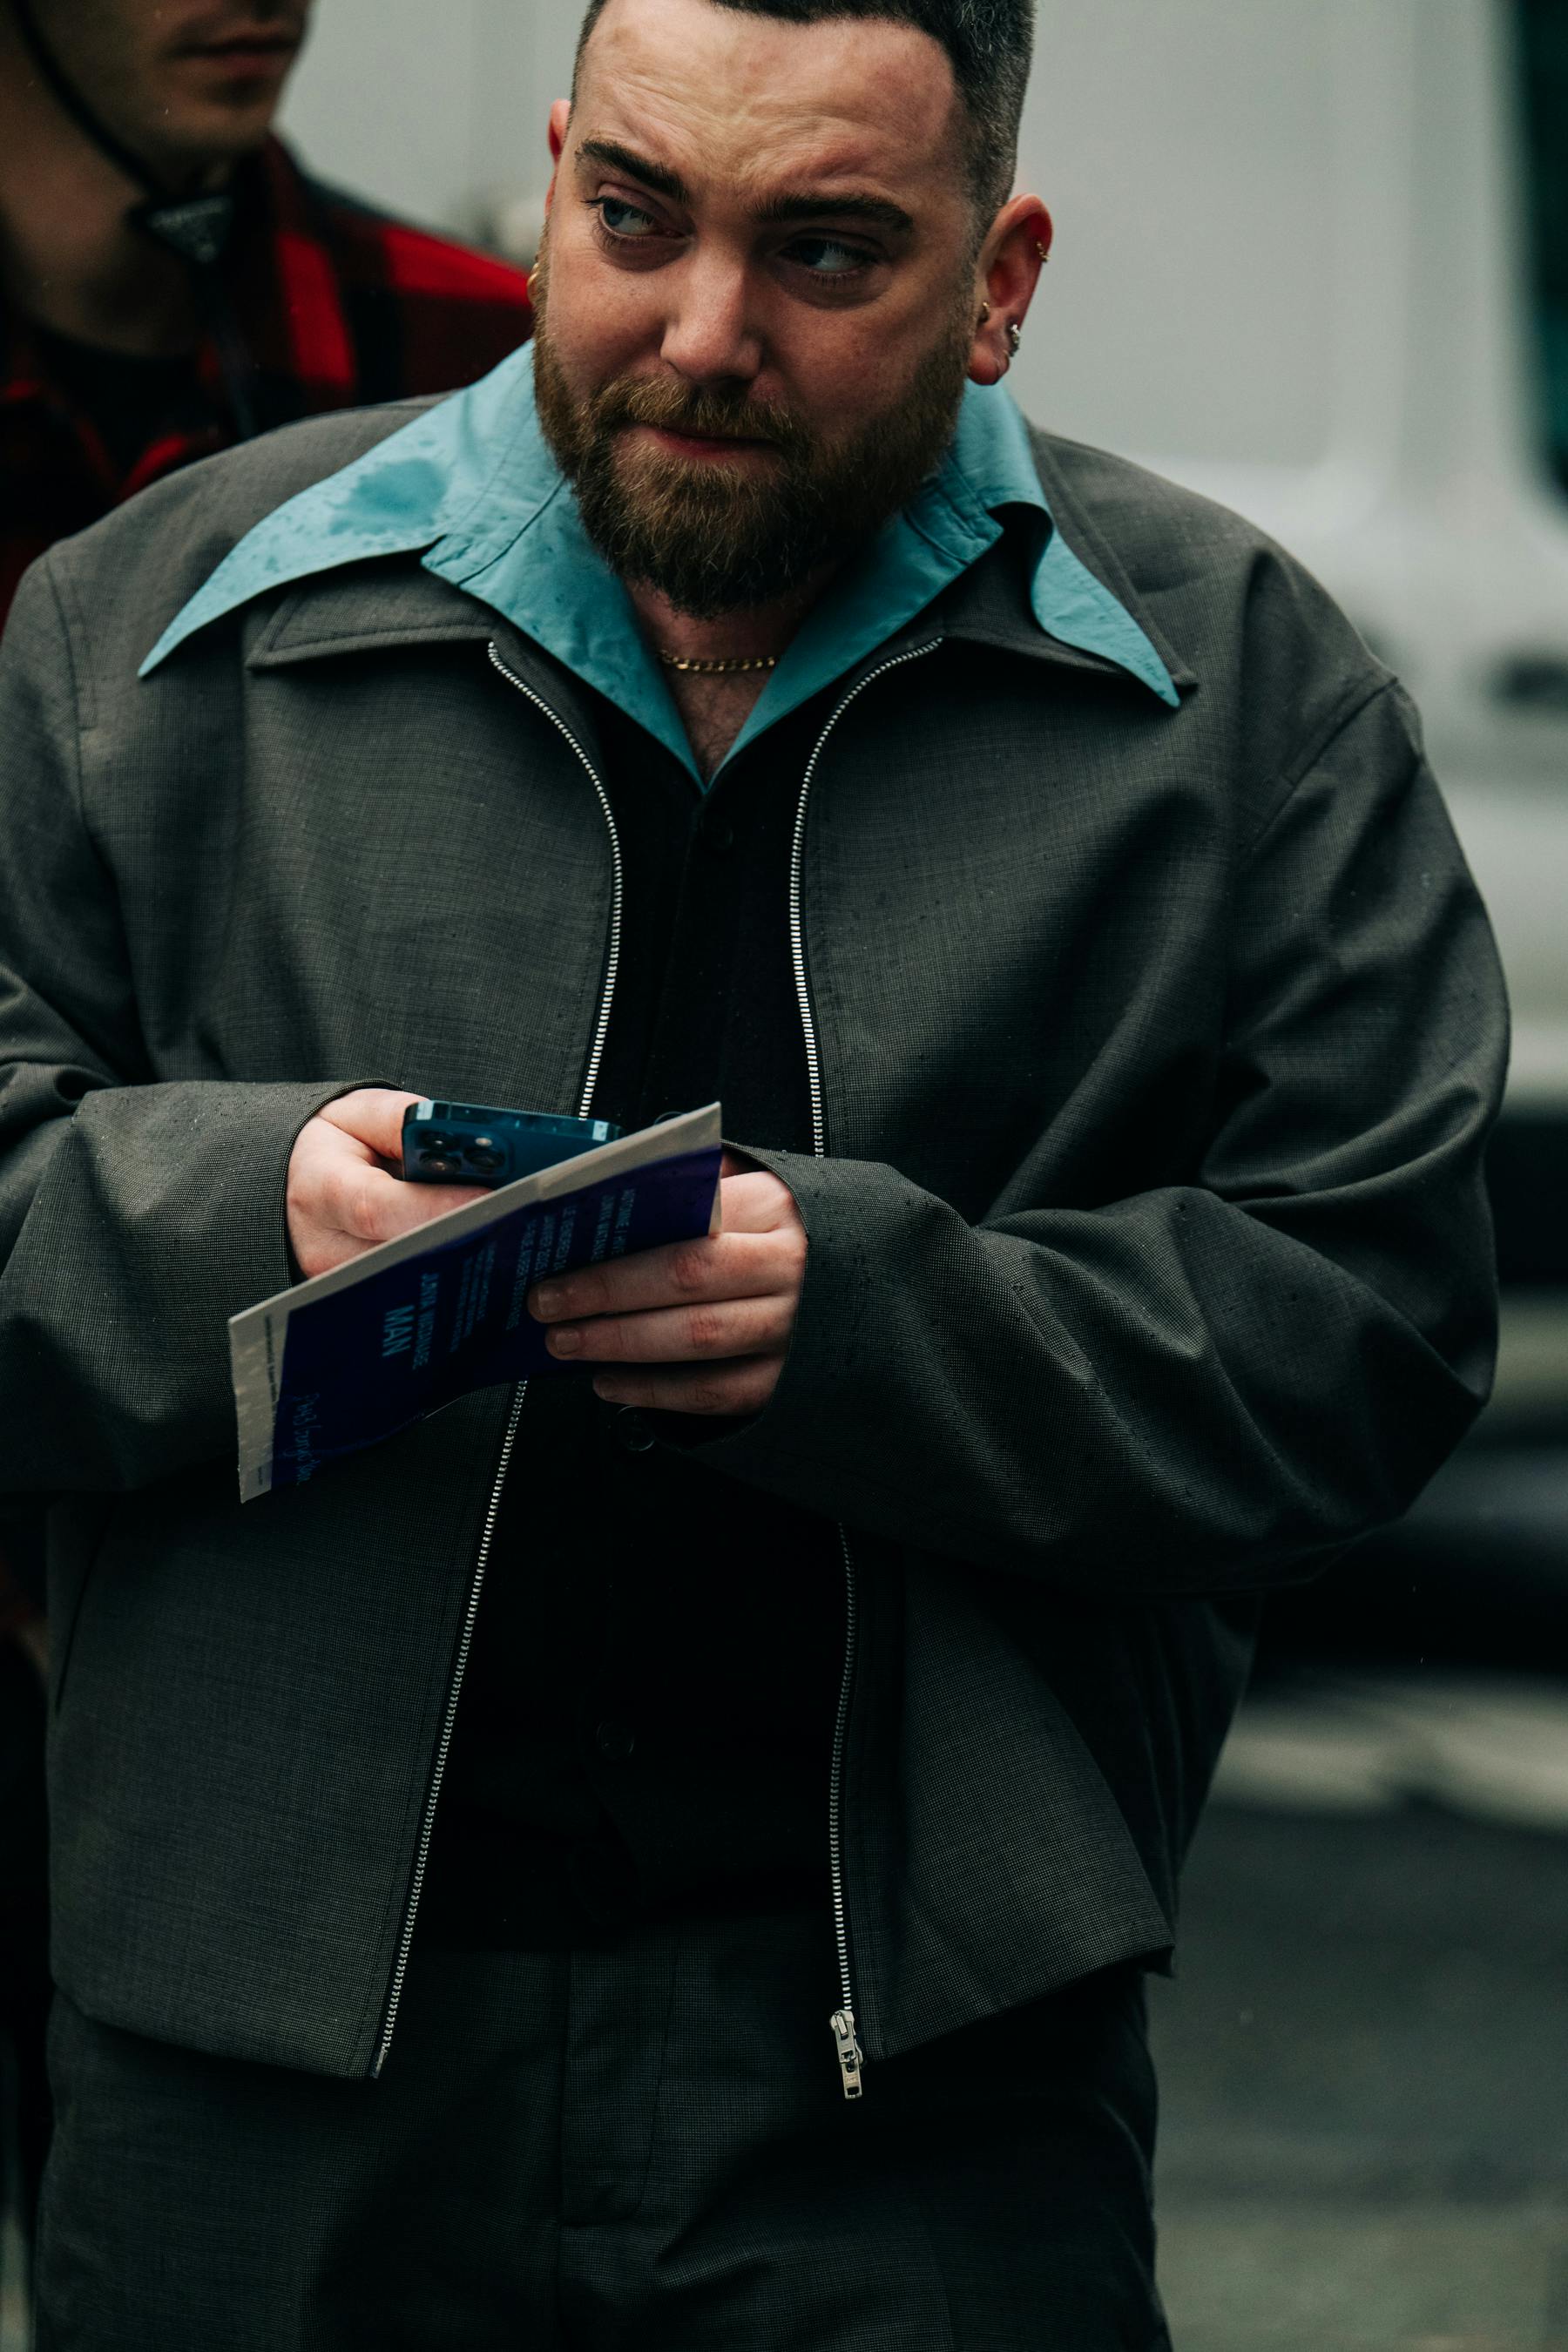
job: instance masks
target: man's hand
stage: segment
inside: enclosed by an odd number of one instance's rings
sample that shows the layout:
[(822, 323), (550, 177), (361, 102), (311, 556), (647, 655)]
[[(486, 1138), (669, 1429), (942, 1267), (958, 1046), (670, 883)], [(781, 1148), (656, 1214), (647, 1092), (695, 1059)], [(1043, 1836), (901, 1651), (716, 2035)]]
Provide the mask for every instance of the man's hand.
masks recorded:
[(550, 1352), (563, 1361), (610, 1365), (594, 1381), (595, 1392), (607, 1402), (703, 1415), (749, 1415), (761, 1410), (773, 1393), (794, 1329), (806, 1259), (806, 1234), (791, 1193), (780, 1181), (765, 1171), (742, 1169), (726, 1156), (721, 1184), (722, 1231), (696, 1240), (669, 1245), (548, 1280), (530, 1293), (530, 1310), (548, 1326)]
[(304, 1277), (320, 1275), (467, 1202), (484, 1197), (486, 1187), (405, 1182), (390, 1171), (401, 1166), (403, 1112), (416, 1094), (364, 1087), (332, 1101), (300, 1132), (289, 1160), (286, 1188), (288, 1232), (294, 1258)]

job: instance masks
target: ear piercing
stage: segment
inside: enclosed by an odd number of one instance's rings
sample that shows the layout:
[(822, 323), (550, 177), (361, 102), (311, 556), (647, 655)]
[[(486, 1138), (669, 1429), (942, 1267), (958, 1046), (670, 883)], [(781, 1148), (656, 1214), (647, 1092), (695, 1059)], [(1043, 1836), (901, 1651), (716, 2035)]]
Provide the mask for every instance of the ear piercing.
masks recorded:
[[(1016, 357), (1021, 346), (1021, 330), (1016, 320), (1007, 320), (1005, 325), (1008, 341), (1009, 358)], [(988, 321), (992, 314), (992, 306), (986, 301), (982, 303), (977, 322), (978, 327), (983, 328)]]

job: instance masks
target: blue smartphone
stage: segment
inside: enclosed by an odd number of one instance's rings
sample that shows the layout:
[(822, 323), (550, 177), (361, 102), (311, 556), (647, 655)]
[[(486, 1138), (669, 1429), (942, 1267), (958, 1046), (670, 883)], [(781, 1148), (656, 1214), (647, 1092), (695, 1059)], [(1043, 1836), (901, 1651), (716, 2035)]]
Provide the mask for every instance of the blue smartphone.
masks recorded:
[(403, 1176), (408, 1181), (500, 1186), (620, 1138), (621, 1129), (610, 1121), (424, 1099), (406, 1107), (402, 1125)]

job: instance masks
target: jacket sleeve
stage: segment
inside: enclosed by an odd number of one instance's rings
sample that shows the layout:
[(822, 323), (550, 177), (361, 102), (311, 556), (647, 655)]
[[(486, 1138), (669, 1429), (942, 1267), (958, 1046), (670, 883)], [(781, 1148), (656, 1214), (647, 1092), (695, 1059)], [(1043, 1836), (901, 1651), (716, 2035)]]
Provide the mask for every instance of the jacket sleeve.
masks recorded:
[(81, 724), (70, 648), (47, 561), (30, 572), (11, 612), (0, 656), (0, 1497), (132, 1487), (235, 1449), (226, 1318), (289, 1282), (283, 1185), (294, 1136), (344, 1084), (152, 1083), (112, 877), (95, 850), (81, 813), (79, 760)]
[(1506, 1063), (1506, 1006), (1489, 925), (1423, 759), (1414, 711), (1392, 684), (1363, 704), (1276, 806), (1247, 858), (1235, 905), (1230, 1000), (1206, 1150), (1187, 1181), (1088, 1207), (1037, 1206), (975, 1228), (888, 1166), (755, 1153), (792, 1187), (810, 1235), (805, 1285), (793, 1347), (775, 1397), (753, 1423), (703, 1450), (710, 1465), (879, 1536), (1102, 1598), (1224, 1591), (1299, 1579), (1346, 1541), (1405, 1510), (1487, 1398), (1495, 1350), (1495, 1278), (1481, 1160)]

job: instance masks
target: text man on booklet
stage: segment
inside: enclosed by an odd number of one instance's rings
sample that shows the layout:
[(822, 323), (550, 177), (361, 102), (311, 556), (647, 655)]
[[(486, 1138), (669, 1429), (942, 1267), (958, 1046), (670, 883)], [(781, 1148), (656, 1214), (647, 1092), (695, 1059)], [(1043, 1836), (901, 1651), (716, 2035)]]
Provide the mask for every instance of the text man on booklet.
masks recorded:
[[(1489, 1382), (1495, 1305), (1480, 1157), (1501, 1084), (1505, 1018), (1494, 952), (1400, 688), (1310, 580), (1246, 523), (1112, 457), (1032, 430), (1005, 388), (1052, 235), (1040, 200), (1009, 194), (1032, 26), (1028, 0), (606, 0), (550, 125), (556, 164), (533, 347), (458, 397), (306, 423), (160, 487), (32, 572), (0, 656), (1, 1472), (9, 1491), (54, 1496), (59, 2130), (41, 2250), (46, 2344), (81, 2352), (592, 2347), (1157, 2347), (1142, 1975), (1173, 1948), (1176, 1874), (1247, 1664), (1258, 1598), (1404, 1507), (1472, 1420)], [(440, 1199), (386, 1172), (415, 1095), (647, 1125), (719, 1100), (731, 1149), (719, 1234), (533, 1286), (529, 1309), (584, 1376), (484, 1390), (281, 1492), (237, 1499), (226, 1319), (426, 1217)]]

